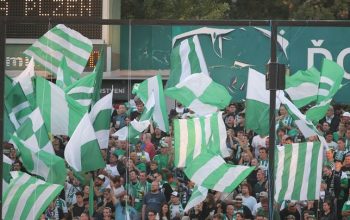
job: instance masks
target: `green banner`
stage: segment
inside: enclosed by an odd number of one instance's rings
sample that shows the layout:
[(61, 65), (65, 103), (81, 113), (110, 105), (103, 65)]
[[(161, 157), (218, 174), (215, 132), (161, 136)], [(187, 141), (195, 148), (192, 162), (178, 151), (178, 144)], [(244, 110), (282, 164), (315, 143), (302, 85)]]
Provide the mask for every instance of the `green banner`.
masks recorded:
[[(266, 65), (270, 59), (270, 27), (255, 27), (251, 26), (241, 27), (232, 26), (216, 27), (182, 26), (132, 26), (131, 32), (127, 26), (123, 26), (121, 39), (121, 69), (128, 69), (129, 50), (131, 53), (131, 70), (149, 70), (170, 69), (170, 53), (173, 46), (178, 44), (181, 40), (191, 36), (198, 35), (204, 55), (211, 77), (217, 82), (225, 86), (231, 94), (234, 101), (243, 101), (245, 97), (247, 76), (248, 68), (253, 68), (261, 72), (266, 72)], [(305, 70), (313, 65), (320, 70), (322, 58), (327, 58), (335, 61), (345, 69), (346, 73), (342, 82), (343, 86), (341, 90), (337, 93), (334, 100), (339, 104), (350, 104), (350, 55), (350, 40), (350, 27), (278, 27), (278, 42), (277, 52), (278, 56), (278, 62), (287, 64), (290, 75), (299, 70)], [(131, 48), (129, 48), (129, 40), (131, 40)]]

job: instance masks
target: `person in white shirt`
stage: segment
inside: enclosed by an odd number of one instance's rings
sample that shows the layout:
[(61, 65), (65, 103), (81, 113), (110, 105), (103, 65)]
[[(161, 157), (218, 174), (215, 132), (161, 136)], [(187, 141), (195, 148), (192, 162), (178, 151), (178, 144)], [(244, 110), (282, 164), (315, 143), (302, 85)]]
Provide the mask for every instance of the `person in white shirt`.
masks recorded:
[(259, 149), (262, 147), (266, 148), (266, 137), (264, 137), (260, 135), (257, 135), (253, 137), (251, 146), (252, 146), (254, 150), (254, 154), (256, 158), (259, 154)]
[(242, 183), (241, 186), (243, 201), (243, 205), (247, 206), (250, 210), (251, 211), (253, 211), (253, 209), (257, 202), (256, 199), (252, 196), (252, 188), (249, 183)]

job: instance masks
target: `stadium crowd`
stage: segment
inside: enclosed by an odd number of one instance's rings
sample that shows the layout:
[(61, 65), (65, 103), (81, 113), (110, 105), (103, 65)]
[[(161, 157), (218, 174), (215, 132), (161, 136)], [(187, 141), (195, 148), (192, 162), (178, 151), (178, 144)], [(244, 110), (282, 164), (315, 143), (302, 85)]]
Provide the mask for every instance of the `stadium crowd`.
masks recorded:
[[(210, 190), (205, 200), (185, 213), (184, 210), (194, 187), (194, 183), (187, 178), (182, 169), (174, 167), (174, 152), (173, 129), (168, 133), (164, 133), (154, 123), (135, 141), (120, 140), (112, 135), (131, 121), (140, 117), (144, 107), (142, 102), (136, 101), (134, 109), (124, 104), (116, 104), (111, 119), (111, 126), (109, 148), (101, 152), (107, 164), (105, 168), (98, 171), (85, 174), (78, 174), (69, 169), (64, 189), (59, 197), (54, 200), (42, 216), (42, 219), (78, 219), (82, 220), (91, 219), (102, 220), (113, 219), (118, 220), (131, 219), (150, 220), (157, 219), (162, 220), (193, 219), (202, 220), (211, 219), (215, 220), (268, 219), (268, 204), (267, 181), (269, 161), (268, 154), (270, 147), (268, 137), (264, 137), (246, 129), (244, 108), (239, 104), (232, 103), (224, 109), (223, 118), (226, 126), (227, 136), (227, 147), (231, 155), (225, 159), (227, 163), (255, 167), (254, 171), (232, 193), (223, 193)], [(320, 198), (314, 201), (285, 201), (275, 207), (276, 217), (283, 219), (307, 220), (316, 219), (328, 220), (341, 219), (350, 219), (350, 144), (350, 113), (337, 106), (329, 109), (325, 117), (319, 121), (317, 128), (324, 136), (328, 145), (328, 149), (325, 153), (323, 164)], [(316, 138), (305, 139), (295, 125), (285, 108), (282, 105), (276, 118), (276, 143), (279, 145), (316, 140)], [(196, 114), (178, 103), (170, 112), (169, 117), (170, 125), (174, 118), (192, 118)], [(56, 154), (63, 158), (68, 138), (63, 136), (54, 136), (52, 141)], [(9, 144), (5, 144), (5, 151), (13, 162), (13, 170), (20, 170), (25, 171), (21, 163), (16, 156), (16, 150)], [(94, 202), (93, 213), (89, 213), (89, 199), (91, 192), (88, 178), (93, 178), (93, 184)]]

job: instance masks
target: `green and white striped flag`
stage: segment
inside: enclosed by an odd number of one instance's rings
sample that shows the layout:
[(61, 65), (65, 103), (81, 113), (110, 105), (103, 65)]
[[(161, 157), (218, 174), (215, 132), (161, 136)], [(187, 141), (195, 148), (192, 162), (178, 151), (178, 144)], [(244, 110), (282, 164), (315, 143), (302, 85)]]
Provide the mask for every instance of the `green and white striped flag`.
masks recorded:
[(200, 155), (191, 161), (191, 165), (186, 167), (184, 171), (187, 177), (192, 181), (201, 186), (206, 188), (211, 189), (222, 192), (227, 192), (231, 193), (256, 167), (241, 166), (231, 165), (226, 163), (224, 159), (220, 156), (207, 151), (208, 152), (201, 152)]
[(154, 111), (152, 116), (153, 120), (159, 127), (162, 131), (167, 132), (169, 131), (169, 125), (166, 105), (164, 93), (163, 88), (162, 79), (160, 75), (158, 75), (147, 79), (141, 83), (137, 85), (134, 86), (132, 93), (137, 95), (141, 100), (143, 103), (147, 103), (148, 99), (152, 96), (152, 92), (153, 93), (155, 101)]
[[(253, 69), (249, 68), (247, 87), (246, 102), (246, 106), (245, 117), (246, 115), (245, 128), (250, 129), (263, 136), (269, 135), (269, 114), (270, 94), (269, 90), (266, 90), (266, 80), (264, 75)], [(280, 105), (276, 99), (276, 109), (278, 109)]]
[(184, 212), (186, 212), (192, 208), (199, 204), (206, 199), (208, 193), (208, 189), (204, 187), (197, 185), (196, 185), (193, 190), (190, 198), (184, 210)]
[(16, 82), (13, 86), (13, 80), (6, 76), (5, 79), (5, 86), (6, 90), (5, 97), (5, 107), (8, 113), (9, 113), (9, 117), (16, 129), (28, 118), (30, 114), (33, 110), (31, 105), (28, 100), (20, 84)]
[(33, 79), (35, 75), (34, 66), (34, 60), (32, 57), (26, 68), (21, 74), (14, 78), (13, 77), (13, 82), (15, 83), (19, 83), (32, 108), (35, 108), (36, 106), (35, 102), (35, 98), (33, 86)]
[(12, 162), (10, 158), (3, 154), (3, 177), (2, 184), (3, 182), (2, 188), (4, 193), (7, 190), (8, 186), (10, 183), (11, 177), (10, 173), (12, 169)]
[(50, 141), (48, 132), (45, 126), (44, 121), (40, 112), (39, 108), (36, 108), (29, 116), (27, 120), (21, 125), (13, 135), (19, 137), (24, 143), (33, 147), (38, 150), (43, 150), (49, 153), (54, 154), (55, 154), (51, 141)]
[(65, 57), (67, 62), (67, 66), (73, 74), (73, 78), (78, 78), (83, 71), (86, 65), (91, 52), (93, 47), (91, 41), (76, 31), (67, 27), (63, 24), (59, 24), (47, 32), (32, 45), (27, 49), (23, 53), (34, 58), (36, 62), (42, 66), (44, 70), (48, 71), (56, 76), (63, 57)]
[(85, 107), (87, 111), (91, 108), (90, 107), (92, 99), (92, 95), (93, 95), (96, 78), (96, 73), (92, 73), (80, 79), (73, 83), (63, 91), (69, 96), (81, 105)]
[(317, 200), (319, 197), (322, 169), (323, 149), (321, 146), (320, 142), (309, 142), (305, 143), (298, 143), (277, 147), (277, 151), (275, 154), (275, 199), (278, 203), (284, 200)]
[(194, 73), (201, 73), (205, 74), (209, 76), (209, 73), (207, 67), (201, 47), (197, 34), (193, 38), (189, 38), (182, 41), (179, 45), (172, 49), (171, 55), (170, 59), (171, 67), (169, 78), (167, 82), (166, 88), (174, 87), (175, 86), (189, 76)]
[(95, 132), (91, 123), (89, 115), (86, 113), (81, 120), (70, 139), (66, 146), (64, 153), (65, 159), (71, 168), (78, 172), (83, 171), (85, 172), (92, 171), (102, 168), (106, 166), (105, 162), (103, 159), (100, 149), (99, 144), (96, 138)]
[(92, 108), (90, 114), (89, 112), (90, 119), (95, 131), (96, 137), (99, 143), (100, 149), (107, 149), (108, 147), (109, 138), (110, 126), (110, 119), (112, 114), (112, 110), (113, 106), (112, 107), (113, 93), (113, 88), (111, 92), (111, 93), (105, 96), (96, 103)]
[(207, 149), (212, 152), (225, 158), (226, 157), (231, 156), (227, 149), (226, 141), (227, 135), (225, 126), (224, 122), (222, 118), (222, 112), (217, 112), (210, 115), (204, 116), (198, 118), (188, 119), (178, 119), (174, 120), (174, 134), (175, 141), (174, 145), (175, 149), (175, 160), (174, 162), (176, 167), (185, 167), (189, 164), (192, 164), (192, 161), (204, 151), (204, 153)]
[(20, 154), (20, 159), (27, 171), (31, 173), (42, 177), (46, 181), (51, 183), (64, 185), (66, 178), (67, 173), (66, 171), (65, 162), (62, 158), (55, 155), (26, 144), (16, 136), (12, 136), (11, 143), (19, 150)]
[(324, 58), (321, 71), (321, 75), (316, 105), (309, 109), (306, 113), (306, 118), (317, 124), (319, 120), (324, 117), (326, 113), (329, 108), (331, 101), (333, 97), (341, 87), (341, 83), (344, 75), (344, 69), (335, 62)]
[(295, 105), (299, 108), (300, 108), (314, 101), (316, 101), (318, 92), (318, 88), (320, 80), (320, 72), (315, 68), (313, 67), (309, 69), (304, 71), (302, 70), (297, 71), (296, 73), (291, 76), (286, 78), (286, 87), (285, 91), (289, 96)]
[(64, 91), (56, 85), (40, 77), (36, 77), (36, 96), (37, 104), (42, 114), (47, 130), (53, 135), (66, 135), (71, 136), (83, 116), (86, 112), (86, 109), (70, 97), (64, 93)]
[(9, 186), (8, 190), (4, 193), (2, 202), (3, 200), (2, 211), (3, 219), (16, 219), (18, 220), (39, 219), (41, 214), (43, 213), (49, 205), (63, 189), (62, 185), (53, 184), (47, 183), (29, 175), (25, 173), (19, 172), (11, 172), (14, 179)]
[(207, 75), (202, 73), (194, 74), (189, 76), (174, 87), (166, 89), (165, 92), (166, 95), (180, 102), (185, 106), (192, 110), (198, 115), (202, 116), (213, 113), (228, 106), (232, 98), (228, 92), (225, 87), (215, 82)]
[(65, 88), (69, 86), (78, 79), (74, 77), (74, 73), (68, 68), (66, 59), (64, 56), (61, 61), (60, 65), (57, 72), (56, 83), (57, 86), (64, 90)]

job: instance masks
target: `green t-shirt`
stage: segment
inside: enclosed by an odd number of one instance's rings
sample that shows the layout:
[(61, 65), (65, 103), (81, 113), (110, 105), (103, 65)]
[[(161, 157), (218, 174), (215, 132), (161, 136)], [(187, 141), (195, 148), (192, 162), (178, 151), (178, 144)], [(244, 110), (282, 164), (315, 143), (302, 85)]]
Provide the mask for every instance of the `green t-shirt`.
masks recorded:
[[(350, 201), (346, 201), (343, 206), (342, 209), (342, 211), (349, 211), (350, 209)], [(349, 216), (345, 218), (348, 220), (350, 220), (350, 216)]]
[(164, 154), (157, 154), (159, 155), (154, 155), (156, 156), (152, 159), (155, 161), (157, 161), (158, 165), (158, 170), (159, 172), (164, 168), (168, 169), (172, 167), (168, 167), (169, 156), (168, 154), (162, 155)]

